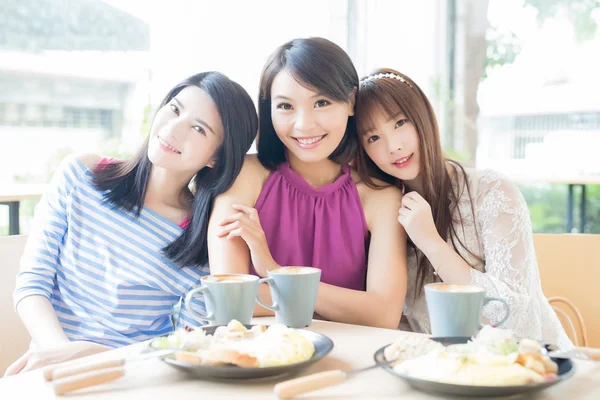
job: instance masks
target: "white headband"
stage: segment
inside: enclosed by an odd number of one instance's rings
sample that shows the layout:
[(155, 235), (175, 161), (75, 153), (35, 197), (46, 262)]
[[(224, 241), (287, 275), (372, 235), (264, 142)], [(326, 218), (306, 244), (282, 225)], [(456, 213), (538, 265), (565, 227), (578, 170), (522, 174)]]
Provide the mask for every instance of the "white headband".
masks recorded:
[(405, 83), (410, 87), (412, 88), (412, 85), (406, 80), (402, 77), (396, 74), (392, 73), (380, 73), (372, 75), (371, 75), (367, 77), (360, 81), (361, 86), (367, 82), (379, 79), (385, 78), (389, 78), (398, 80)]

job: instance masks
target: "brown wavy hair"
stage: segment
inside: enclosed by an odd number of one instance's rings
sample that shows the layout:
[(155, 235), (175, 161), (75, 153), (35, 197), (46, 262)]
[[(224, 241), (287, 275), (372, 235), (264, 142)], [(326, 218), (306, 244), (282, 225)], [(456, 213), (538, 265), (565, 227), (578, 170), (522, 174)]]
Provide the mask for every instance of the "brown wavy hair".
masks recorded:
[[(471, 200), (471, 193), (466, 173), (462, 165), (455, 161), (445, 157), (442, 150), (437, 120), (432, 106), (420, 87), (407, 76), (392, 69), (379, 69), (372, 74), (391, 73), (401, 77), (404, 81), (391, 78), (382, 78), (361, 82), (356, 99), (355, 113), (359, 138), (375, 127), (374, 117), (381, 114), (391, 119), (402, 112), (416, 129), (419, 142), (420, 164), (419, 168), (423, 189), (422, 197), (430, 204), (435, 225), (440, 236), (446, 241), (450, 238), (455, 251), (458, 243), (477, 259), (482, 260), (479, 256), (470, 251), (458, 235), (454, 224), (464, 225), (464, 216), (460, 214), (458, 203), (464, 190), (466, 190)], [(355, 165), (364, 183), (373, 188), (381, 188), (391, 184), (403, 188), (405, 183), (385, 173), (369, 158), (362, 146), (358, 152)], [(413, 242), (409, 238), (409, 247), (415, 252), (418, 268), (417, 274), (418, 288), (415, 294), (420, 292), (425, 282), (432, 282), (438, 280), (433, 268), (422, 252), (416, 248)], [(452, 168), (463, 177), (464, 185), (458, 185), (455, 191), (453, 187), (450, 172)], [(453, 220), (454, 211), (458, 211), (458, 220)], [(474, 207), (471, 202), (471, 211), (474, 222)], [(373, 178), (381, 180), (384, 184), (376, 183)]]

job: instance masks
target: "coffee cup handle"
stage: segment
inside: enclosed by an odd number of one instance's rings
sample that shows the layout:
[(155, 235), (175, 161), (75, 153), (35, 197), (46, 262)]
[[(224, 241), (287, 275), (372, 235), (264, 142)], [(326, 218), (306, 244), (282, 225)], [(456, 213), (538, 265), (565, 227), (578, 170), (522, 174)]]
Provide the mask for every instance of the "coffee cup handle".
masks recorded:
[(508, 302), (503, 299), (494, 297), (485, 297), (484, 302), (484, 306), (490, 302), (495, 301), (501, 302), (504, 305), (505, 309), (505, 314), (503, 318), (494, 325), (495, 326), (499, 326), (503, 324), (508, 318), (510, 314), (510, 307), (508, 303)]
[[(278, 304), (274, 301), (272, 305), (268, 305), (262, 302), (259, 297), (259, 295), (257, 292), (256, 301), (260, 306), (261, 306), (272, 311), (276, 311), (280, 310)], [(263, 283), (267, 283), (270, 287), (271, 291), (278, 294), (278, 292), (276, 286), (274, 285), (274, 281), (272, 277), (266, 277), (268, 278), (263, 278), (259, 280), (259, 285)]]
[(193, 289), (186, 295), (185, 302), (186, 309), (195, 317), (200, 320), (210, 322), (214, 322), (215, 318), (213, 312), (209, 312), (206, 316), (202, 316), (192, 309), (192, 301), (193, 297), (196, 293), (205, 292), (205, 297), (209, 297), (210, 293), (207, 286), (200, 286)]

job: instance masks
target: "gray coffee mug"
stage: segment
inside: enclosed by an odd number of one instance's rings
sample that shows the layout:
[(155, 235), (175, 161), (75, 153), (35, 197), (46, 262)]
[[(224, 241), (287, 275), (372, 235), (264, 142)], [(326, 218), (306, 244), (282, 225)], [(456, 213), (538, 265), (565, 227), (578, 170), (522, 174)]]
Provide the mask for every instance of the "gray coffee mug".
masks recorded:
[[(224, 274), (222, 275), (209, 275), (201, 278), (201, 286), (191, 290), (187, 295), (185, 299), (185, 303), (187, 310), (197, 318), (208, 322), (214, 325), (227, 325), (231, 320), (235, 319), (244, 324), (250, 324), (252, 319), (255, 301), (258, 292), (259, 280), (258, 276), (243, 274)], [(207, 316), (203, 316), (195, 312), (192, 307), (192, 299), (195, 294), (200, 292), (204, 293)]]
[(465, 284), (431, 283), (424, 286), (432, 333), (433, 337), (473, 337), (483, 326), (481, 319), (484, 305), (493, 301), (501, 302), (505, 308), (505, 316), (495, 325), (501, 325), (509, 318), (510, 308), (507, 302), (503, 299), (486, 296), (486, 289), (479, 286)]
[(257, 296), (255, 301), (262, 306), (275, 312), (276, 321), (293, 328), (302, 328), (310, 325), (313, 318), (321, 274), (321, 269), (310, 267), (282, 267), (268, 271), (268, 277), (260, 280), (260, 284), (264, 282), (269, 284), (273, 302), (270, 306), (263, 303)]

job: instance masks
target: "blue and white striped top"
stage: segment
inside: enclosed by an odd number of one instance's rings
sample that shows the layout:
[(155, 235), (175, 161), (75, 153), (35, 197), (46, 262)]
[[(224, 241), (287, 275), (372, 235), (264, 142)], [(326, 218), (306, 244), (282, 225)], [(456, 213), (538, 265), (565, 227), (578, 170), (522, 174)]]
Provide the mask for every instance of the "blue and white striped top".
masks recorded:
[[(180, 235), (182, 228), (145, 207), (138, 218), (133, 214), (114, 207), (103, 200), (103, 192), (96, 190), (91, 182), (92, 172), (82, 162), (70, 156), (61, 163), (50, 184), (47, 192), (37, 206), (34, 222), (21, 264), (14, 296), (15, 308), (19, 301), (28, 296), (40, 295), (49, 299), (57, 314), (59, 322), (70, 340), (87, 340), (114, 347), (131, 344), (174, 331), (171, 319), (174, 307), (187, 292), (200, 283), (200, 277), (208, 274), (208, 266), (179, 268), (162, 254), (161, 250)], [(202, 325), (182, 305), (176, 327)], [(206, 315), (203, 297), (199, 294), (195, 296), (194, 311)]]

